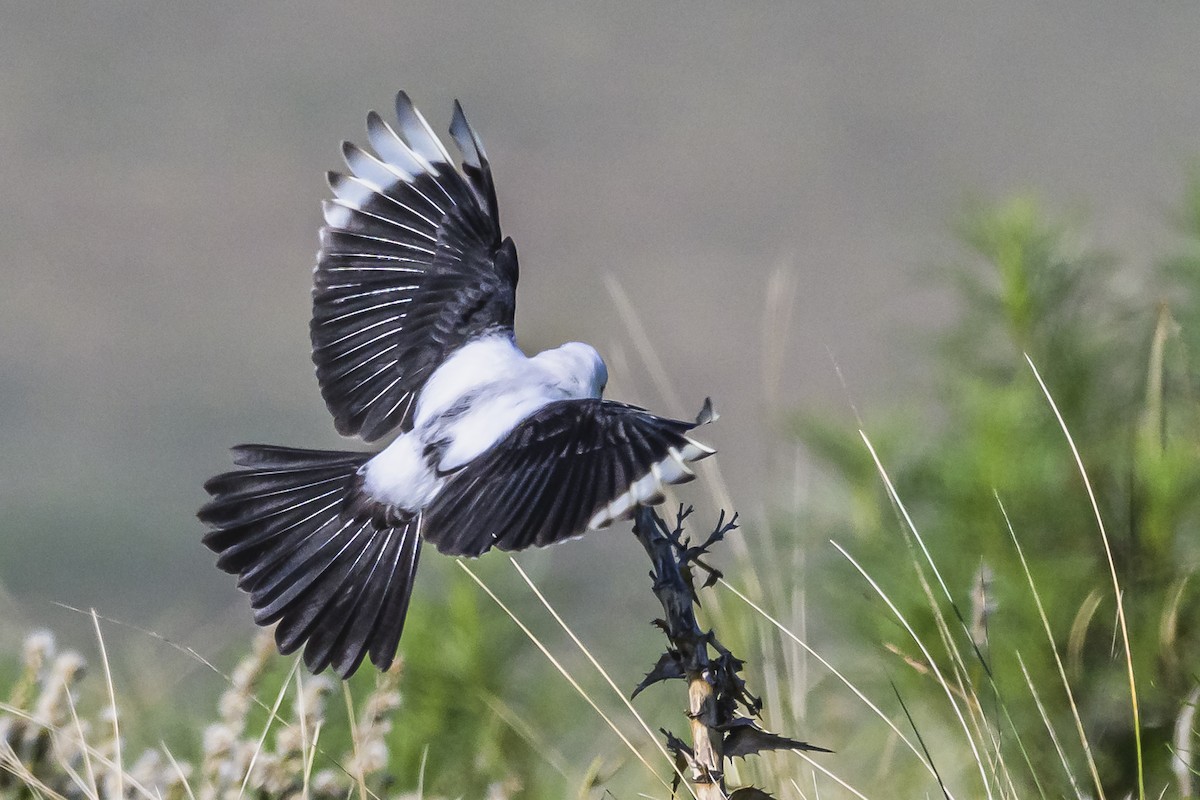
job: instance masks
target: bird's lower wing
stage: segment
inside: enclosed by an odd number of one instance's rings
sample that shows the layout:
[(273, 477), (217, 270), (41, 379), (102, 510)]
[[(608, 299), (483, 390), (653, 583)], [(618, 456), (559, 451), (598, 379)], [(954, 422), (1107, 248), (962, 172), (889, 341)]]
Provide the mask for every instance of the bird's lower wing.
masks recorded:
[(664, 487), (694, 479), (689, 464), (716, 452), (686, 435), (698, 423), (661, 418), (639, 408), (605, 400), (562, 400), (548, 405), (518, 425), (509, 435), (453, 476), (424, 513), (423, 535), (443, 553), (476, 556), (495, 546), (506, 551), (548, 545), (632, 516), (638, 506), (662, 503)]

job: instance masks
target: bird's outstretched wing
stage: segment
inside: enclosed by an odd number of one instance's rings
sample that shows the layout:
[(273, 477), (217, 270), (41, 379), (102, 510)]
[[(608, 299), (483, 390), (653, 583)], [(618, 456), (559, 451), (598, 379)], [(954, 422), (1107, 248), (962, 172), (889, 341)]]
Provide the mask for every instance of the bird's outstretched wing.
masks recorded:
[(688, 431), (707, 420), (704, 413), (696, 423), (661, 418), (637, 407), (600, 399), (554, 401), (528, 418), (497, 444), (452, 477), (423, 514), (422, 534), (444, 554), (478, 556), (492, 547), (509, 550), (548, 545), (632, 516), (638, 506), (662, 502), (664, 485), (689, 482), (694, 476), (688, 464), (716, 452), (686, 436)]
[(351, 174), (329, 173), (335, 199), (323, 203), (325, 221), (315, 276), (311, 330), (313, 357), (322, 394), (340, 432), (372, 441), (397, 428), (410, 430), (414, 403), (423, 384), (449, 354), (478, 335), (512, 331), (518, 270), (516, 251), (510, 239), (501, 239), (495, 191), (487, 156), (456, 101), (450, 132), (462, 156), (461, 170), (403, 91), (396, 98), (398, 132), (373, 111), (367, 116), (368, 134), (375, 155), (347, 141), (342, 149)]

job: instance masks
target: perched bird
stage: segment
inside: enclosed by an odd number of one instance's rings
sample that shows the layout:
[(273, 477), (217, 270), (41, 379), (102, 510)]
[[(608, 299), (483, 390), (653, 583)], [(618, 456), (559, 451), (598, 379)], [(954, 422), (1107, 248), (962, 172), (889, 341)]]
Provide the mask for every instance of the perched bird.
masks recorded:
[(459, 167), (403, 91), (398, 93), (395, 129), (372, 111), (366, 123), (373, 154), (347, 141), (341, 146), (350, 174), (329, 173), (334, 199), (324, 201), (310, 331), (318, 383), (339, 433), (372, 442), (396, 431), (396, 437), (378, 453), (310, 450), (252, 444), (233, 448), (237, 470), (216, 476), (204, 485), (211, 498), (198, 515), (212, 530), (203, 538), (221, 569), (237, 575), (260, 625), (276, 624), (276, 643), (285, 655), (305, 645), (304, 662), (315, 673), (331, 666), (345, 678), (356, 670), (366, 655), (382, 670), (392, 664), (401, 636), (423, 539), (449, 555), (477, 556), (494, 547), (507, 551), (551, 544), (632, 516), (638, 506), (661, 503), (663, 486), (691, 480), (689, 464), (715, 452), (686, 434), (713, 417), (708, 402), (695, 422), (672, 420), (602, 397), (608, 370), (594, 347), (574, 341), (528, 358), (516, 345), (513, 328), (518, 261), (512, 240), (501, 236), (492, 172), (481, 144), (456, 101), (450, 133), (462, 157)]

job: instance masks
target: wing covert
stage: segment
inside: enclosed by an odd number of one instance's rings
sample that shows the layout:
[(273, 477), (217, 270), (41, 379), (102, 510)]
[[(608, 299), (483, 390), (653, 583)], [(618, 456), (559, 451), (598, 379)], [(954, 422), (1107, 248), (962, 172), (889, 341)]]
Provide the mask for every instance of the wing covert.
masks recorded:
[(373, 111), (367, 116), (368, 137), (374, 153), (347, 142), (342, 147), (349, 173), (328, 176), (335, 199), (323, 202), (324, 222), (314, 281), (311, 338), (318, 382), (338, 432), (372, 441), (397, 428), (408, 430), (416, 397), (427, 378), (449, 354), (478, 335), (512, 329), (518, 271), (515, 246), (501, 236), (490, 167), (478, 139), (456, 102), (452, 135), (462, 154), (462, 171), (403, 91), (396, 98), (398, 132)]

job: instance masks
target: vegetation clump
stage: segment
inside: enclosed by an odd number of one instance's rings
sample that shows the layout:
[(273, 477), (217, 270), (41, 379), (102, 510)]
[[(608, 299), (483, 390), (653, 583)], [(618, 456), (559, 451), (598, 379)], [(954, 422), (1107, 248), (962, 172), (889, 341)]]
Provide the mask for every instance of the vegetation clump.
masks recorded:
[[(1183, 253), (1158, 270), (1148, 290), (1137, 290), (1115, 259), (1088, 246), (1079, 225), (1058, 222), (1038, 203), (1026, 197), (971, 210), (956, 227), (963, 256), (942, 273), (956, 289), (963, 315), (932, 347), (936, 394), (932, 414), (894, 407), (867, 425), (877, 453), (839, 425), (809, 415), (799, 420), (799, 436), (841, 485), (841, 506), (826, 508), (815, 523), (847, 545), (923, 640), (949, 645), (929, 593), (932, 563), (951, 589), (950, 632), (967, 658), (956, 668), (953, 655), (927, 657), (896, 632), (893, 616), (867, 611), (851, 593), (836, 594), (841, 607), (858, 608), (861, 628), (904, 660), (897, 684), (910, 699), (937, 670), (956, 677), (987, 711), (995, 743), (1025, 765), (1013, 773), (1022, 791), (1077, 792), (1077, 775), (1100, 796), (1155, 796), (1168, 785), (1191, 797), (1194, 741), (1200, 643), (1200, 409), (1195, 361), (1200, 333), (1200, 181), (1195, 181), (1182, 219)], [(912, 559), (896, 559), (898, 542), (907, 540)], [(1084, 747), (1060, 749), (1049, 744), (1080, 739)], [(879, 482), (882, 462), (892, 486)]]

